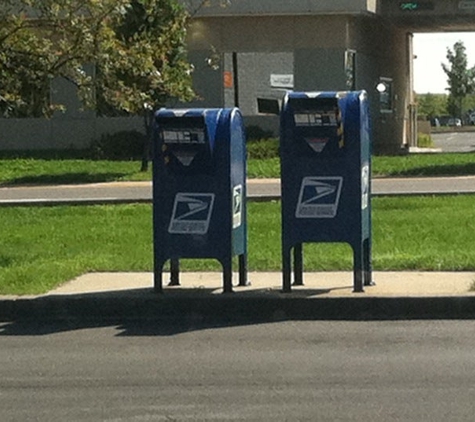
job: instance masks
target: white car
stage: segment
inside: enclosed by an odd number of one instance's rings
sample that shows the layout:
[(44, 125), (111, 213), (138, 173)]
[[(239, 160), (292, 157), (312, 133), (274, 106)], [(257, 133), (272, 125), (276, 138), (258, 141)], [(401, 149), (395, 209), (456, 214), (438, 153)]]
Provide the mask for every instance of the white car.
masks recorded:
[(458, 127), (462, 126), (461, 120), (458, 118), (450, 118), (447, 123), (448, 126), (454, 126)]

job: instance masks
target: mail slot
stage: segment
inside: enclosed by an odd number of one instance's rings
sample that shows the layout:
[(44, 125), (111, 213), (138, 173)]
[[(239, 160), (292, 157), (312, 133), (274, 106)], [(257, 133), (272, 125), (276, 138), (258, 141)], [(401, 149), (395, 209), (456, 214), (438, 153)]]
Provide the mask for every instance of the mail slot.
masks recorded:
[(283, 291), (291, 292), (292, 250), (294, 262), (294, 284), (303, 284), (303, 268), (302, 245), (308, 242), (348, 242), (353, 249), (354, 273), (354, 292), (362, 292), (371, 281), (371, 149), (368, 104), (365, 91), (357, 92), (319, 92), (315, 93), (293, 92), (285, 95), (281, 117), (280, 142), (282, 204), (282, 233)]
[[(168, 172), (180, 174), (209, 174), (212, 170), (212, 152), (214, 148), (214, 132), (209, 137), (204, 116), (184, 116), (178, 121), (169, 117), (163, 112), (164, 115), (156, 118), (160, 121), (159, 137), (162, 145), (163, 160), (166, 160), (166, 168)], [(209, 117), (217, 114), (209, 111)]]
[(153, 191), (154, 243), (154, 286), (156, 291), (162, 292), (164, 263), (171, 261), (171, 284), (179, 284), (179, 260), (183, 258), (216, 258), (223, 266), (223, 292), (232, 292), (232, 263), (234, 255), (239, 257), (239, 285), (247, 285), (247, 247), (246, 168), (245, 134), (240, 110), (234, 109), (162, 109), (155, 113), (153, 136)]

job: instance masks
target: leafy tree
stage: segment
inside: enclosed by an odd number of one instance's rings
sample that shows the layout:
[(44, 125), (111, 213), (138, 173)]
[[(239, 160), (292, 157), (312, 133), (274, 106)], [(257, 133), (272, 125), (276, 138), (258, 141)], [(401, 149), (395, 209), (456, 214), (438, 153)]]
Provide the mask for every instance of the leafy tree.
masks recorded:
[[(6, 117), (50, 117), (55, 110), (63, 108), (62, 104), (51, 104), (50, 83), (56, 77), (66, 78), (77, 86), (79, 96), (85, 107), (95, 109), (101, 115), (143, 115), (148, 130), (153, 110), (163, 105), (172, 98), (187, 101), (194, 97), (191, 85), (192, 66), (188, 63), (185, 45), (186, 27), (191, 15), (175, 0), (2, 0), (0, 7), (0, 113)], [(95, 64), (95, 76), (86, 75), (85, 64)], [(207, 5), (207, 0), (195, 2), (194, 14)], [(145, 159), (142, 168), (148, 167)]]
[(452, 51), (449, 47), (446, 55), (449, 65), (442, 63), (442, 67), (447, 76), (447, 79), (449, 95), (447, 105), (448, 110), (451, 115), (459, 117), (462, 117), (463, 111), (463, 102), (467, 95), (473, 93), (475, 89), (475, 84), (474, 80), (475, 76), (475, 67), (468, 68), (468, 64), (465, 45), (460, 40), (454, 44)]
[(78, 88), (82, 98), (91, 98), (90, 79), (84, 69), (84, 64), (93, 61), (94, 44), (103, 37), (100, 33), (107, 32), (107, 19), (120, 14), (127, 0), (3, 0), (0, 9), (0, 113), (5, 117), (49, 117), (55, 110), (63, 108), (61, 104), (50, 104), (50, 82), (57, 77), (63, 77), (73, 82)]
[(425, 94), (417, 94), (418, 112), (419, 115), (423, 115), (430, 119), (439, 116), (447, 114), (447, 94), (436, 94), (429, 93)]
[[(100, 114), (108, 114), (112, 111), (135, 114), (143, 109), (145, 104), (153, 106), (162, 105), (171, 97), (187, 100), (193, 96), (190, 75), (192, 69), (186, 60), (185, 39), (188, 14), (173, 0), (4, 0), (0, 10), (0, 79), (1, 110), (4, 115), (27, 116), (48, 116), (62, 105), (50, 104), (49, 82), (56, 77), (65, 77), (78, 87), (80, 97), (85, 105), (97, 109)], [(89, 63), (94, 63), (97, 70), (95, 79), (85, 73), (85, 65)]]
[[(194, 96), (191, 80), (192, 67), (187, 60), (187, 53), (185, 48), (188, 13), (173, 0), (130, 0), (121, 15), (116, 16), (109, 23), (110, 33), (96, 46), (97, 50), (95, 54), (96, 76), (93, 81), (96, 94), (98, 112), (103, 115), (128, 114), (143, 116), (148, 139), (150, 139), (150, 132), (153, 110), (164, 105), (172, 98), (183, 100), (191, 100)], [(142, 170), (146, 170), (148, 166), (149, 145), (145, 145)]]
[(93, 82), (97, 93), (97, 109), (102, 114), (109, 114), (115, 111), (133, 114), (142, 114), (152, 108), (164, 105), (171, 98), (178, 98), (182, 100), (191, 100), (194, 96), (191, 86), (191, 78), (192, 66), (188, 63), (185, 45), (187, 15), (183, 8), (174, 1), (168, 0), (130, 0), (122, 13), (109, 21), (111, 33), (96, 46), (96, 76)]

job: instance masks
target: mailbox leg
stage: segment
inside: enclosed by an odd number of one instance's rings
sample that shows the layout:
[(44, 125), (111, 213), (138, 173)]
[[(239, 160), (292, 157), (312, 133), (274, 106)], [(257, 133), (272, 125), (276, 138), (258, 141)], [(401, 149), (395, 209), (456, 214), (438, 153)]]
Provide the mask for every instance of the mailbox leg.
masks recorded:
[(372, 271), (371, 248), (371, 241), (368, 237), (363, 243), (363, 257), (364, 263), (363, 261), (364, 269), (364, 285), (366, 286), (370, 286), (375, 285), (374, 281), (372, 279)]
[(302, 286), (304, 284), (303, 281), (303, 248), (302, 243), (298, 243), (300, 244), (295, 245), (293, 250), (294, 254), (294, 285), (298, 286)]
[(171, 259), (170, 262), (170, 280), (168, 285), (171, 286), (178, 286), (180, 285), (179, 276), (179, 260), (177, 259)]
[(161, 262), (156, 260), (154, 266), (154, 292), (157, 293), (163, 293), (163, 268), (164, 262)]
[(290, 293), (291, 291), (291, 248), (285, 247), (283, 247), (282, 256), (282, 261), (283, 283), (283, 293)]
[(354, 261), (353, 266), (354, 264), (354, 292), (359, 293), (364, 292), (363, 283), (363, 251), (362, 244), (356, 245), (358, 246), (353, 246)]
[(227, 259), (226, 257), (226, 259), (222, 261), (223, 273), (223, 293), (232, 293), (233, 291), (232, 278), (232, 259)]
[(239, 255), (239, 286), (246, 286), (250, 285), (249, 281), (248, 281), (247, 260), (247, 255), (245, 254), (241, 254), (243, 255)]

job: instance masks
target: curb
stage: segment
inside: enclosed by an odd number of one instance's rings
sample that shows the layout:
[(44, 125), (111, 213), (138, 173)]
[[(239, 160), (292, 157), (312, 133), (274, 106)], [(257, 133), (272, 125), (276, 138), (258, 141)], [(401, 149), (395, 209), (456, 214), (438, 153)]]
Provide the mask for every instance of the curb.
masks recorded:
[(314, 298), (290, 297), (286, 294), (279, 297), (258, 297), (246, 298), (225, 296), (187, 297), (144, 295), (137, 297), (122, 295), (87, 295), (51, 296), (29, 299), (0, 300), (0, 322), (41, 321), (74, 321), (78, 322), (99, 321), (152, 320), (179, 322), (193, 321), (219, 323), (238, 322), (254, 323), (293, 320), (404, 320), (427, 319), (475, 319), (475, 297), (445, 297), (337, 298)]

